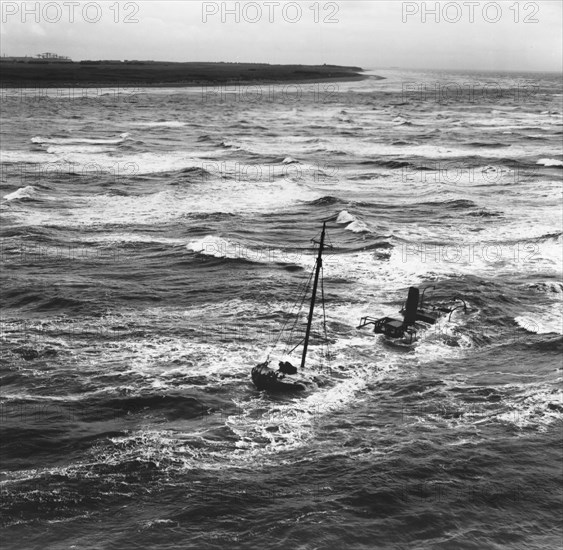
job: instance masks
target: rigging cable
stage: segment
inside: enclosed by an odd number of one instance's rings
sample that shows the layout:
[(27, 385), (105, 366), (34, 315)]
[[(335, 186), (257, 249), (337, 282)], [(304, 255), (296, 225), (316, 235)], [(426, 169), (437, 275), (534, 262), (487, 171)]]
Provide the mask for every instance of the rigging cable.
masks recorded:
[(326, 348), (325, 356), (328, 363), (329, 359), (329, 344), (327, 332), (326, 311), (325, 306), (324, 283), (324, 267), (321, 267), (321, 294), (323, 313), (323, 322), (324, 338), (325, 350)]
[[(292, 327), (287, 340), (286, 346), (283, 352), (283, 355), (289, 355), (303, 342), (304, 338), (301, 339), (294, 347), (289, 350), (293, 337), (299, 317), (299, 313), (303, 308), (304, 303), (314, 274), (316, 270), (317, 262), (315, 262), (305, 286), (305, 290), (298, 310)], [(313, 238), (311, 242), (316, 242)], [(279, 342), (279, 336), (278, 339)]]
[[(315, 261), (313, 268), (306, 283), (305, 282), (302, 298), (293, 323), (286, 346), (283, 352), (283, 355), (289, 355), (303, 342), (304, 338), (299, 341), (294, 347), (289, 350), (299, 317), (299, 313), (302, 309), (314, 274), (318, 263)], [(269, 361), (271, 354), (278, 344), (288, 324), (294, 309), (298, 301), (296, 301), (289, 313), (275, 341), (271, 347), (267, 355), (267, 361)], [(326, 315), (324, 301), (324, 292), (323, 279), (321, 275), (322, 302), (323, 304), (324, 330), (325, 334), (325, 341), (327, 341), (326, 322)], [(321, 266), (321, 272), (323, 272), (322, 264)], [(315, 242), (314, 238), (311, 242)], [(299, 293), (299, 286), (298, 288), (298, 295)]]
[[(278, 334), (276, 339), (272, 346), (271, 346), (267, 356), (267, 360), (269, 360), (271, 354), (278, 344), (287, 326), (295, 308), (298, 302), (296, 301), (293, 305), (281, 329)], [(308, 288), (310, 284), (312, 277), (312, 273), (307, 282), (303, 284), (303, 296), (299, 308), (297, 312), (297, 316), (305, 300), (307, 293)], [(291, 331), (290, 334), (292, 334), (295, 327), (295, 321)], [(300, 292), (300, 287), (297, 288), (297, 294), (301, 293)]]
[(315, 271), (316, 261), (306, 284), (305, 290), (295, 318), (293, 325), (289, 334), (288, 342), (284, 350), (283, 354), (286, 355), (290, 354), (299, 344), (297, 344), (288, 354), (288, 350), (290, 346), (290, 341), (292, 340), (294, 331), (295, 331), (297, 323), (299, 319), (299, 313), (302, 309), (307, 295), (307, 291), (308, 291)]

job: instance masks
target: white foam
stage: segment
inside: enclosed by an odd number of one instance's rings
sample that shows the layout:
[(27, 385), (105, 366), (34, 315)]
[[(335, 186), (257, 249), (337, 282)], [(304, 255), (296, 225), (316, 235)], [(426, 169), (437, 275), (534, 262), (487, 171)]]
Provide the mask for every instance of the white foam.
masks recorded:
[(242, 150), (259, 155), (269, 155), (278, 157), (282, 154), (286, 154), (286, 158), (292, 158), (290, 155), (298, 156), (309, 153), (313, 153), (319, 149), (319, 145), (315, 141), (308, 138), (304, 138), (298, 139), (294, 137), (287, 138), (282, 136), (273, 138), (264, 136), (261, 136), (258, 144), (254, 138), (237, 137), (237, 141), (225, 141), (224, 145), (238, 150)]
[(251, 399), (235, 401), (237, 408), (243, 413), (229, 417), (227, 424), (239, 437), (238, 449), (233, 458), (240, 459), (248, 455), (262, 455), (300, 447), (307, 443), (315, 433), (316, 424), (322, 421), (324, 417), (347, 406), (352, 402), (359, 391), (363, 390), (370, 379), (381, 376), (393, 367), (389, 365), (376, 367), (371, 365), (353, 365), (347, 372), (348, 378), (338, 381), (331, 387), (318, 389), (301, 399), (296, 403), (272, 403), (263, 399)]
[(35, 187), (31, 186), (25, 186), (27, 187), (20, 188), (13, 192), (4, 196), (3, 199), (9, 201), (26, 198), (31, 198), (36, 195), (37, 191)]
[(546, 310), (542, 311), (541, 316), (533, 313), (525, 313), (514, 318), (516, 323), (530, 333), (535, 334), (548, 334), (552, 333), (559, 334), (563, 334), (563, 313), (561, 307), (561, 302), (559, 299), (556, 303), (552, 304), (551, 308)]
[(342, 224), (346, 224), (351, 222), (356, 221), (356, 218), (350, 214), (347, 210), (342, 210), (339, 214), (336, 220), (336, 223)]
[(254, 256), (253, 252), (249, 249), (241, 245), (213, 235), (209, 235), (200, 239), (189, 242), (186, 246), (188, 250), (208, 256), (236, 259), (234, 258), (247, 258), (249, 259)]
[(116, 224), (128, 225), (142, 223), (158, 225), (175, 221), (193, 213), (231, 213), (268, 212), (298, 204), (302, 201), (313, 201), (323, 196), (308, 187), (291, 181), (282, 181), (275, 183), (255, 183), (211, 180), (202, 182), (202, 178), (197, 178), (190, 186), (174, 188), (156, 193), (136, 196), (101, 195), (75, 198), (72, 208), (44, 210), (32, 210), (28, 209), (11, 213), (15, 219), (27, 225), (49, 225), (74, 226)]
[(43, 164), (47, 165), (53, 162), (53, 156), (45, 152), (39, 151), (6, 150), (1, 152), (1, 160), (2, 164), (15, 164), (19, 163), (28, 164)]
[(291, 164), (298, 163), (300, 162), (296, 160), (291, 157), (286, 157), (282, 162), (282, 164)]
[(180, 151), (130, 153), (108, 148), (103, 149), (72, 145), (50, 146), (48, 150), (51, 156), (31, 153), (20, 153), (2, 160), (16, 162), (61, 163), (67, 165), (69, 170), (78, 174), (103, 173), (120, 175), (124, 177), (138, 175), (179, 171), (192, 168), (198, 168), (207, 172), (206, 179), (230, 178), (238, 182), (250, 184), (278, 180), (311, 181), (317, 173), (314, 167), (297, 163), (275, 165), (271, 164), (244, 164), (239, 162), (213, 161), (224, 154), (219, 150), (212, 150), (192, 152)]
[(496, 148), (489, 148), (484, 152), (479, 153), (475, 149), (470, 148), (436, 145), (392, 145), (367, 141), (362, 142), (346, 140), (339, 138), (331, 138), (326, 141), (325, 147), (327, 152), (337, 152), (349, 154), (353, 157), (364, 156), (370, 157), (383, 156), (401, 157), (408, 160), (415, 156), (425, 159), (445, 159), (463, 157), (485, 156), (489, 158), (504, 158), (508, 156), (512, 158), (529, 157), (530, 155), (551, 154), (560, 153), (553, 147), (537, 145), (531, 148), (522, 146), (509, 145)]
[(508, 411), (497, 415), (497, 419), (503, 422), (513, 424), (520, 428), (525, 428), (527, 427), (536, 428), (540, 431), (546, 431), (549, 425), (555, 422), (560, 422), (563, 417), (563, 393), (559, 390), (555, 390), (548, 387), (542, 388), (534, 388), (529, 390), (519, 399), (513, 399), (511, 402), (507, 403)]
[[(172, 151), (165, 153), (157, 153), (149, 152), (139, 153), (117, 154), (115, 149), (90, 145), (89, 147), (68, 144), (51, 146), (47, 149), (48, 154), (30, 152), (30, 153), (16, 152), (12, 155), (8, 155), (8, 159), (3, 155), (4, 162), (27, 162), (44, 163), (48, 166), (64, 166), (66, 172), (81, 174), (114, 174), (121, 177), (133, 176), (139, 174), (161, 173), (194, 168), (218, 170), (217, 164), (182, 151)], [(208, 157), (216, 156), (219, 152), (213, 151), (199, 153), (203, 156)]]
[(367, 225), (362, 221), (356, 220), (349, 224), (346, 228), (346, 229), (351, 231), (355, 233), (369, 232), (369, 229)]
[(199, 239), (191, 241), (186, 245), (187, 250), (208, 256), (221, 258), (240, 259), (254, 262), (265, 263), (284, 263), (306, 267), (311, 267), (313, 260), (313, 256), (309, 254), (305, 254), (299, 251), (295, 252), (278, 249), (271, 247), (248, 247), (234, 241), (225, 239), (214, 235), (209, 235)]
[(119, 138), (108, 139), (98, 138), (45, 138), (38, 136), (31, 138), (31, 142), (37, 144), (71, 145), (78, 144), (103, 145), (113, 145), (120, 144), (127, 140), (131, 135), (128, 133), (122, 133)]
[(335, 222), (343, 225), (348, 224), (346, 228), (348, 230), (357, 233), (368, 232), (369, 228), (363, 221), (359, 220), (348, 212), (347, 210), (342, 210), (339, 214)]
[(556, 166), (563, 166), (563, 161), (554, 159), (547, 158), (543, 158), (537, 161), (538, 166), (539, 165), (543, 165), (547, 167)]
[(120, 243), (150, 243), (163, 244), (175, 246), (180, 246), (185, 245), (185, 239), (161, 237), (150, 234), (144, 234), (121, 232), (115, 232), (104, 234), (97, 233), (89, 235), (88, 234), (82, 235), (80, 240), (86, 242)]
[(66, 145), (50, 145), (45, 149), (48, 154), (55, 155), (83, 154), (92, 155), (97, 155), (101, 153), (109, 153), (117, 150), (116, 147), (105, 145), (87, 145), (89, 144), (81, 145), (74, 145), (68, 144)]

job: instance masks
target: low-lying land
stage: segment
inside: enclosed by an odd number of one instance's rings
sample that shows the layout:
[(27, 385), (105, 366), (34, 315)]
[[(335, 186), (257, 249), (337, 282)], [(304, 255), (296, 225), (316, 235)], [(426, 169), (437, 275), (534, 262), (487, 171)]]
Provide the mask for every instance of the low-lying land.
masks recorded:
[(9, 62), (0, 62), (0, 81), (3, 87), (54, 87), (77, 86), (119, 86), (123, 87), (144, 86), (176, 86), (217, 85), (233, 83), (267, 83), (359, 80), (365, 78), (361, 68), (331, 65), (281, 65), (238, 63), (207, 63), (191, 62), (187, 63), (138, 61), (88, 61), (59, 63), (34, 61), (25, 63)]

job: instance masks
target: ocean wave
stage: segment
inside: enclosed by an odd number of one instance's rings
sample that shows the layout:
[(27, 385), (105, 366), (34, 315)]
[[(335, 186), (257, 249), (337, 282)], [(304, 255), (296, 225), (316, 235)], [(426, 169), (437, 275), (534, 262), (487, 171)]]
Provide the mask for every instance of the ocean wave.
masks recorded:
[(100, 138), (45, 138), (38, 136), (31, 138), (31, 142), (35, 144), (70, 145), (80, 144), (99, 145), (117, 145), (125, 142), (130, 137), (130, 133), (122, 133), (119, 138), (108, 139)]
[(18, 291), (7, 291), (5, 294), (5, 301), (4, 306), (6, 307), (39, 312), (73, 312), (75, 313), (92, 311), (97, 308), (101, 308), (101, 303), (94, 306), (86, 300), (81, 300), (59, 296), (50, 296), (43, 294), (38, 294), (31, 291), (22, 292)]
[(563, 417), (563, 395), (560, 389), (545, 388), (530, 389), (521, 391), (519, 396), (510, 399), (505, 406), (507, 410), (496, 415), (496, 420), (512, 424), (520, 428), (535, 428), (541, 431), (545, 431), (549, 425), (555, 422), (560, 422)]
[(13, 164), (16, 165), (21, 164), (44, 165), (46, 171), (50, 166), (54, 166), (56, 165), (52, 155), (44, 151), (5, 150), (1, 154), (1, 161), (2, 165), (9, 165)]
[(174, 246), (185, 246), (186, 239), (166, 237), (150, 234), (130, 233), (115, 231), (110, 233), (98, 233), (91, 235), (85, 235), (81, 236), (81, 242), (98, 242), (111, 244), (118, 243), (160, 244)]
[(230, 139), (226, 139), (221, 142), (222, 147), (248, 154), (268, 157), (279, 158), (295, 157), (326, 150), (321, 145), (319, 148), (319, 141), (315, 138), (301, 138), (294, 136), (285, 137), (284, 135), (273, 138), (268, 138), (261, 136), (258, 142), (255, 139), (237, 136), (236, 140)]
[(336, 223), (342, 224), (346, 224), (356, 220), (356, 218), (350, 214), (349, 213), (349, 212), (345, 210), (340, 212), (336, 220)]
[(32, 186), (26, 186), (17, 190), (4, 196), (2, 199), (8, 201), (17, 200), (34, 199), (37, 195), (37, 189)]
[[(422, 159), (453, 159), (484, 156), (495, 160), (505, 158), (510, 154), (513, 159), (528, 158), (532, 155), (548, 155), (556, 153), (556, 149), (548, 144), (538, 143), (531, 149), (520, 144), (500, 143), (484, 146), (467, 145), (419, 144), (403, 140), (394, 140), (396, 144), (382, 143), (373, 139), (357, 139), (351, 140), (349, 136), (338, 137), (334, 135), (319, 141), (305, 141), (297, 142), (279, 137), (275, 138), (267, 138), (261, 137), (259, 143), (254, 139), (239, 136), (235, 139), (222, 139), (221, 146), (228, 149), (249, 154), (279, 158), (281, 153), (286, 156), (299, 157), (310, 154), (348, 155), (352, 158), (365, 157), (371, 158), (378, 157), (395, 157), (390, 160), (409, 162), (412, 157), (418, 157)], [(422, 140), (435, 139), (434, 135), (417, 136)]]
[(393, 123), (399, 126), (404, 125), (408, 126), (412, 126), (414, 124), (413, 123), (404, 117), (400, 116), (397, 117), (393, 119)]
[(180, 171), (187, 169), (200, 169), (208, 174), (207, 167), (220, 173), (221, 166), (210, 159), (214, 157), (214, 152), (204, 152), (200, 153), (203, 158), (180, 151), (171, 151), (167, 153), (146, 152), (125, 154), (119, 154), (97, 151), (94, 155), (91, 151), (71, 148), (52, 148), (55, 155), (55, 161), (52, 156), (48, 161), (53, 167), (61, 164), (66, 165), (68, 172), (81, 175), (94, 174), (108, 174), (115, 175), (121, 178)]
[(545, 308), (542, 312), (541, 316), (536, 313), (524, 313), (514, 318), (517, 325), (524, 329), (531, 334), (559, 334), (563, 335), (563, 316), (560, 307), (560, 300), (556, 303), (552, 304), (551, 308)]
[(134, 126), (146, 127), (153, 128), (151, 127), (159, 128), (157, 127), (172, 128), (178, 128), (183, 127), (188, 125), (189, 123), (175, 120), (170, 121), (165, 121), (143, 122), (135, 122), (131, 124)]
[(555, 159), (548, 158), (544, 158), (539, 160), (538, 160), (536, 164), (541, 165), (548, 167), (563, 167), (563, 161)]
[(471, 142), (467, 144), (467, 145), (471, 147), (480, 148), (491, 148), (508, 147), (511, 145), (509, 144), (500, 143), (492, 142)]
[(466, 215), (473, 217), (487, 218), (494, 217), (500, 217), (504, 214), (501, 212), (496, 211), (492, 211), (485, 209), (481, 209), (476, 211), (470, 212)]
[(559, 421), (563, 418), (562, 392), (549, 386), (527, 388), (521, 385), (505, 386), (499, 389), (493, 386), (477, 387), (453, 385), (451, 381), (446, 381), (447, 393), (439, 392), (435, 395), (426, 396), (427, 405), (421, 407), (415, 416), (418, 422), (446, 422), (452, 426), (475, 425), (498, 423), (508, 424), (521, 428), (535, 429), (543, 432), (553, 423)]
[(340, 212), (335, 222), (342, 225), (346, 225), (346, 229), (355, 233), (364, 233), (369, 232), (369, 228), (363, 221), (359, 220), (354, 216), (349, 213), (349, 212), (345, 210)]
[[(484, 147), (481, 154), (479, 148), (438, 144), (410, 145), (404, 145), (396, 146), (389, 144), (363, 140), (350, 142), (343, 139), (333, 138), (325, 141), (325, 151), (329, 153), (339, 152), (349, 155), (353, 158), (362, 157), (378, 160), (390, 160), (376, 157), (390, 157), (396, 161), (413, 162), (412, 157), (418, 157), (418, 162), (423, 163), (425, 159), (437, 160), (444, 159), (477, 159), (482, 157), (493, 159), (498, 162), (505, 158), (518, 159), (527, 159), (533, 155), (546, 155), (555, 154), (559, 152), (555, 147), (541, 144), (531, 148), (523, 145), (501, 145), (497, 147)], [(417, 139), (423, 139), (420, 135)]]
[(470, 200), (462, 199), (454, 199), (452, 200), (443, 201), (425, 202), (419, 204), (422, 206), (437, 206), (450, 209), (461, 209), (474, 208), (478, 206), (476, 203)]
[[(280, 546), (280, 537), (299, 541), (314, 522), (324, 534), (324, 520), (352, 502), (358, 533), (374, 524), (370, 500), (381, 498), (372, 511), (391, 506), (389, 546), (444, 545), (443, 529), (429, 533), (426, 513), (446, 510), (424, 496), (428, 485), (451, 507), (445, 523), (460, 525), (452, 537), (463, 544), (472, 525), (463, 524), (469, 506), (479, 520), (496, 513), (496, 532), (472, 536), (482, 548), (506, 539), (507, 532), (527, 546), (556, 546), (555, 535), (514, 528), (516, 507), (535, 524), (556, 524), (555, 471), (545, 459), (538, 497), (535, 453), (552, 458), (563, 413), (559, 383), (561, 375), (561, 234), (557, 169), (536, 165), (538, 159), (561, 159), (554, 126), (527, 133), (547, 135), (545, 140), (524, 135), (526, 131), (502, 134), (510, 125), (543, 126), (542, 110), (558, 109), (558, 98), (543, 94), (503, 107), (464, 102), (400, 101), (406, 74), (395, 75), (390, 82), (341, 84), (320, 110), (318, 93), (302, 99), (297, 108), (283, 103), (196, 105), (198, 89), (152, 89), (132, 102), (95, 102), (75, 102), (70, 113), (47, 101), (36, 102), (33, 134), (50, 138), (112, 138), (124, 129), (151, 137), (145, 144), (21, 143), (21, 108), (3, 118), (8, 160), (57, 163), (75, 170), (49, 171), (23, 183), (17, 166), (8, 166), (2, 195), (23, 194), (26, 184), (38, 192), (30, 199), (1, 200), (10, 225), (2, 227), (4, 259), (8, 261), (1, 338), (5, 351), (2, 373), (2, 414), (9, 443), (2, 487), (4, 524), (20, 523), (14, 532), (21, 548), (38, 544), (37, 533), (47, 530), (53, 547), (91, 541), (93, 519), (106, 526), (97, 546), (119, 547), (130, 533), (130, 545), (184, 543), (191, 534), (194, 546), (236, 545), (212, 536), (238, 531), (231, 510), (249, 515), (268, 507), (270, 533), (238, 532), (249, 545)], [(321, 221), (327, 220), (327, 245), (307, 358), (310, 373), (332, 367), (329, 380), (298, 397), (260, 393), (250, 381), (250, 367), (267, 358), (285, 322), (298, 343), (307, 323), (308, 299), (297, 316), (291, 314), (314, 264)], [(458, 310), (433, 325), (410, 354), (387, 348), (372, 331), (355, 329), (364, 315), (400, 317), (399, 311), (410, 285), (425, 288), (427, 305), (461, 295), (471, 311)], [(465, 175), (448, 188), (431, 173), (456, 165), (488, 171), (481, 184)], [(404, 474), (362, 489), (372, 471), (391, 471), (398, 454)], [(353, 528), (335, 525), (325, 546), (338, 547)], [(255, 161), (264, 178), (238, 176), (233, 166)], [(80, 247), (80, 255), (61, 263), (50, 253), (65, 245)], [(247, 493), (248, 481), (284, 493), (268, 499)], [(191, 520), (223, 513), (225, 525), (195, 528)], [(330, 489), (320, 506), (311, 506), (313, 481)], [(422, 517), (419, 528), (395, 539), (397, 522), (412, 525)], [(334, 167), (329, 179), (305, 170), (326, 163)], [(509, 502), (507, 488), (520, 475), (522, 493)], [(109, 262), (96, 252), (119, 249), (127, 253)], [(434, 476), (427, 464), (443, 464), (451, 476)], [(541, 443), (511, 454), (498, 438), (519, 451), (523, 440)], [(329, 334), (330, 356), (322, 344), (324, 313)], [(475, 478), (486, 495), (467, 494)], [(474, 128), (472, 122), (493, 120), (499, 127)], [(81, 178), (81, 163), (98, 163)], [(400, 181), (403, 174), (416, 175), (423, 181)], [(24, 253), (28, 246), (41, 249), (35, 258)], [(162, 502), (157, 515), (144, 504)], [(166, 124), (180, 119), (188, 124), (177, 128)], [(135, 125), (134, 121), (158, 123), (155, 127)], [(370, 544), (370, 532), (356, 543)], [(519, 177), (507, 182), (504, 170)], [(120, 172), (131, 161), (136, 170)]]
[(520, 238), (517, 240), (512, 240), (506, 241), (511, 244), (526, 243), (542, 243), (561, 244), (563, 241), (563, 231), (556, 231), (558, 232), (543, 233), (537, 236), (531, 236)]
[[(25, 210), (10, 213), (20, 224), (31, 225), (46, 225), (64, 227), (118, 225), (144, 224), (159, 225), (179, 220), (185, 220), (203, 214), (235, 214), (255, 212), (276, 212), (293, 206), (305, 204), (319, 197), (319, 193), (297, 182), (281, 180), (274, 183), (266, 181), (253, 183), (244, 181), (222, 180), (206, 178), (202, 181), (196, 177), (190, 178), (189, 185), (183, 185), (177, 180), (169, 182), (172, 187), (159, 192), (136, 195), (131, 194), (125, 195), (106, 192), (79, 198), (71, 205), (57, 209)], [(198, 172), (187, 171), (188, 176)]]
[(45, 150), (48, 154), (55, 155), (84, 154), (93, 156), (102, 153), (110, 153), (117, 150), (115, 146), (99, 145), (80, 145), (67, 144), (63, 145), (50, 145), (45, 147)]
[(239, 260), (256, 263), (279, 263), (296, 264), (305, 266), (309, 266), (312, 256), (305, 254), (301, 251), (283, 250), (271, 247), (248, 247), (237, 242), (213, 235), (209, 235), (199, 239), (191, 241), (186, 245), (187, 250), (206, 256)]
[[(364, 161), (360, 162), (361, 165), (378, 166), (385, 168), (395, 169), (404, 168), (414, 167), (418, 168), (414, 162), (410, 161), (403, 160), (385, 159), (378, 159), (374, 160)], [(420, 168), (418, 169), (424, 170), (431, 168)]]
[(299, 163), (299, 161), (294, 159), (291, 157), (287, 157), (282, 160), (282, 164), (292, 164)]
[(544, 281), (542, 282), (532, 283), (528, 283), (527, 287), (538, 292), (547, 293), (554, 293), (559, 294), (563, 293), (563, 283), (558, 281)]
[(347, 225), (346, 229), (355, 233), (367, 233), (370, 231), (368, 227), (363, 221), (357, 220)]
[[(158, 414), (162, 415), (169, 420), (184, 419), (191, 419), (200, 417), (205, 413), (206, 409), (201, 401), (195, 398), (181, 394), (172, 394), (168, 391), (166, 394), (156, 395), (145, 395), (141, 394), (137, 395), (106, 399), (92, 402), (88, 409), (94, 408), (101, 411), (105, 409), (109, 409), (112, 415), (118, 414), (123, 416), (138, 413), (143, 413), (150, 409), (151, 414)], [(90, 413), (91, 418), (98, 415)]]
[(529, 134), (531, 135), (522, 135), (525, 139), (536, 140), (545, 141), (549, 140), (549, 136), (543, 135), (533, 134)]
[(328, 196), (324, 196), (322, 197), (309, 202), (308, 204), (315, 206), (321, 206), (337, 204), (338, 203), (343, 201), (337, 197), (329, 195)]

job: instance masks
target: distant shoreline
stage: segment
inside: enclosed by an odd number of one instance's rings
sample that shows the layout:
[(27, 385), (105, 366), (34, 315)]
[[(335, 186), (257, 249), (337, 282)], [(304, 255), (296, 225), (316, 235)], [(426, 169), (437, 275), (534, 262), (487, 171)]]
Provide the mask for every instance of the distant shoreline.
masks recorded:
[(123, 88), (140, 87), (177, 87), (288, 84), (357, 81), (375, 77), (364, 75), (362, 68), (331, 65), (281, 65), (234, 63), (194, 63), (142, 62), (100, 62), (38, 63), (26, 63), (0, 62), (0, 83), (3, 88), (60, 88), (81, 86), (86, 87), (119, 87)]

